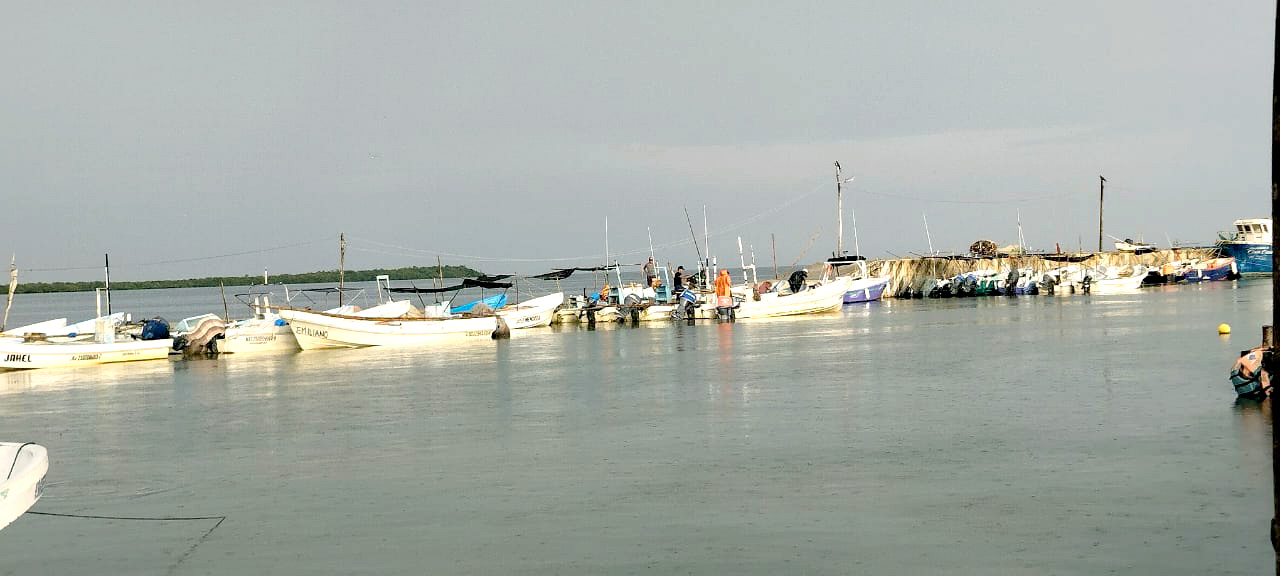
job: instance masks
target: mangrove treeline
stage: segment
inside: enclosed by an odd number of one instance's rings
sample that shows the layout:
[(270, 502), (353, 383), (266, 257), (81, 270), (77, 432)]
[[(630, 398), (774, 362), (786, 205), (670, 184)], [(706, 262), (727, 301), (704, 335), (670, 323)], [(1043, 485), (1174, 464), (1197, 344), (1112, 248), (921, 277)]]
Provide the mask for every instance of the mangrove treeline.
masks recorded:
[[(343, 273), (344, 282), (372, 281), (379, 275), (387, 275), (393, 280), (409, 280), (435, 278), (441, 276), (449, 278), (479, 277), (479, 272), (468, 267), (451, 265), (441, 267), (409, 267), (389, 269), (350, 270)], [(230, 286), (248, 286), (262, 283), (262, 276), (231, 276), (227, 277), (210, 277), (176, 280), (134, 281), (112, 281), (111, 290), (130, 290)], [(104, 281), (85, 281), (81, 282), (49, 282), (19, 283), (15, 291), (16, 294), (31, 293), (70, 292), (90, 291), (104, 287)], [(276, 274), (269, 277), (272, 284), (302, 284), (337, 283), (339, 275), (337, 269), (299, 274)], [(6, 284), (0, 294), (7, 294), (9, 288)]]

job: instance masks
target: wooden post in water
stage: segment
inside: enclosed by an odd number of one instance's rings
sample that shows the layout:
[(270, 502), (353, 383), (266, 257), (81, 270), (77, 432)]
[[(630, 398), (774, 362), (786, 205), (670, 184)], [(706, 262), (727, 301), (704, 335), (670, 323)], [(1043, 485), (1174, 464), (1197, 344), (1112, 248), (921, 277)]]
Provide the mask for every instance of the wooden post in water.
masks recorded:
[[(1280, 40), (1280, 36), (1273, 36), (1273, 126), (1273, 138), (1271, 154), (1271, 212), (1272, 222), (1280, 221), (1280, 190), (1277, 185), (1280, 181), (1280, 98)], [(1274, 514), (1271, 526), (1271, 540), (1275, 551), (1276, 575), (1280, 576), (1280, 424), (1277, 420), (1274, 401), (1272, 405), (1273, 479), (1273, 488)], [(1275, 235), (1273, 234), (1272, 278), (1273, 290), (1273, 315), (1272, 326), (1280, 325), (1280, 284), (1277, 280), (1280, 269), (1280, 256), (1275, 249)], [(1269, 356), (1274, 360), (1278, 352), (1273, 339)], [(1275, 23), (1276, 32), (1280, 34), (1280, 16)], [(1264, 364), (1264, 369), (1272, 368)]]
[(1103, 202), (1106, 178), (1100, 175), (1100, 194), (1099, 207), (1098, 230), (1098, 251), (1100, 254), (1103, 250), (1102, 238), (1103, 236)]
[(105, 277), (104, 290), (106, 297), (107, 315), (111, 315), (112, 313), (110, 293), (109, 259), (109, 254), (104, 254), (104, 275)]
[(338, 302), (340, 307), (344, 304), (343, 299), (344, 262), (345, 254), (345, 234), (340, 232), (340, 246), (338, 278)]
[(776, 239), (775, 235), (771, 232), (771, 248), (772, 256), (773, 278), (776, 279), (778, 278), (777, 266), (776, 253)]

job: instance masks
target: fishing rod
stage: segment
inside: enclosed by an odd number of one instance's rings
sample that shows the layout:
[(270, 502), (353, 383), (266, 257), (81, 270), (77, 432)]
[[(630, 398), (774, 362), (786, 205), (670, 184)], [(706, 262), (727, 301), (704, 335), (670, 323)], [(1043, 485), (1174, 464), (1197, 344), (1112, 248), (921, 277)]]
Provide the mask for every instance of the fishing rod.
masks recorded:
[(706, 269), (704, 263), (701, 251), (696, 238), (696, 233), (693, 228), (690, 217), (687, 210), (687, 206), (683, 206), (683, 209), (686, 216), (686, 220), (689, 227), (695, 248), (699, 260), (699, 272), (703, 277), (704, 285), (707, 280), (703, 273)]
[(686, 216), (686, 220), (689, 227), (695, 248), (700, 262), (699, 266), (702, 267), (701, 263), (703, 259), (700, 248), (696, 238), (696, 233), (693, 228), (690, 217), (687, 210), (687, 206), (682, 207)]

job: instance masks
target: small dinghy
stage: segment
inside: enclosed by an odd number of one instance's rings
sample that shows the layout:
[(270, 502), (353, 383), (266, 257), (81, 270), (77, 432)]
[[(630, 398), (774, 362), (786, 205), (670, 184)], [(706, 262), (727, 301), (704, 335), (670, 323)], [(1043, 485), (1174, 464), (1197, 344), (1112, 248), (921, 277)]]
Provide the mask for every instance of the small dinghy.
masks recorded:
[(46, 449), (42, 446), (32, 443), (14, 443), (0, 442), (0, 465), (8, 469), (2, 471), (7, 475), (0, 483), (0, 529), (4, 528), (28, 510), (39, 500), (49, 463)]
[(1270, 374), (1263, 368), (1263, 359), (1268, 346), (1260, 346), (1249, 350), (1243, 351), (1230, 371), (1229, 379), (1237, 393), (1241, 397), (1260, 400), (1267, 397), (1271, 394)]

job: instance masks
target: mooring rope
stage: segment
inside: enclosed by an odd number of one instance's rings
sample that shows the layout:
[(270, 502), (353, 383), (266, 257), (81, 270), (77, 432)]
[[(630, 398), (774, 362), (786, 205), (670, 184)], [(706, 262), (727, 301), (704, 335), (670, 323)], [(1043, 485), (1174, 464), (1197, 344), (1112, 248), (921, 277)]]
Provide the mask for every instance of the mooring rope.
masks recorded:
[(136, 521), (194, 521), (217, 520), (215, 524), (200, 537), (168, 570), (167, 574), (174, 574), (177, 569), (226, 519), (226, 515), (216, 516), (167, 517), (114, 516), (58, 513), (35, 511), (28, 511), (24, 514), (67, 518)]

